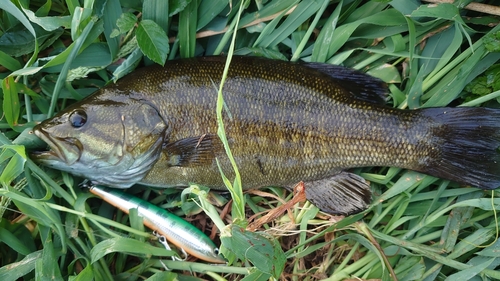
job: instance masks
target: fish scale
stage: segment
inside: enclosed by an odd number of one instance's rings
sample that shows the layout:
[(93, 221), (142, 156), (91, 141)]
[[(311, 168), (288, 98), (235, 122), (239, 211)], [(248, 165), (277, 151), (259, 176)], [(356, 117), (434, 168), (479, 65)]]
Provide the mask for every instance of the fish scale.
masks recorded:
[[(248, 57), (233, 57), (223, 89), (224, 103), (223, 118), (228, 142), (239, 169), (244, 189), (278, 186), (290, 187), (301, 181), (306, 182), (306, 195), (309, 200), (326, 212), (337, 214), (351, 214), (365, 209), (371, 200), (370, 185), (362, 178), (349, 172), (350, 167), (391, 166), (415, 170), (463, 184), (490, 189), (500, 186), (500, 155), (496, 150), (500, 145), (500, 110), (484, 108), (434, 108), (414, 110), (402, 110), (385, 106), (386, 90), (382, 82), (365, 74), (339, 66), (315, 63), (294, 63)], [(234, 177), (232, 166), (217, 135), (216, 107), (219, 83), (225, 66), (225, 57), (200, 58), (170, 61), (163, 67), (157, 65), (140, 69), (114, 84), (108, 86), (35, 127), (34, 132), (49, 144), (52, 150), (33, 154), (41, 163), (88, 178), (96, 183), (119, 188), (126, 188), (137, 183), (163, 188), (182, 187), (195, 183), (215, 189), (224, 189), (216, 159), (227, 177)], [(86, 122), (71, 122), (84, 117)]]

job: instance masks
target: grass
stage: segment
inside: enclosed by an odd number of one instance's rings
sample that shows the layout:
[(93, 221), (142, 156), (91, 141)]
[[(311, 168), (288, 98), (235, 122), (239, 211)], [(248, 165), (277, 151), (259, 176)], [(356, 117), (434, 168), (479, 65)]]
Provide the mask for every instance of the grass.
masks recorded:
[[(1, 162), (0, 280), (58, 279), (135, 280), (198, 280), (211, 278), (215, 280), (342, 280), (352, 278), (392, 280), (500, 280), (497, 212), (500, 200), (496, 192), (460, 187), (453, 183), (414, 172), (393, 168), (367, 168), (354, 171), (370, 181), (375, 197), (370, 209), (360, 214), (344, 218), (327, 216), (308, 203), (297, 205), (288, 213), (267, 224), (258, 232), (237, 232), (239, 226), (230, 225), (234, 219), (268, 212), (294, 196), (281, 188), (270, 188), (234, 196), (236, 201), (247, 202), (230, 215), (227, 199), (194, 186), (180, 193), (176, 190), (161, 191), (134, 187), (132, 193), (188, 218), (218, 242), (222, 239), (231, 260), (228, 266), (215, 266), (199, 262), (170, 261), (170, 253), (153, 239), (134, 214), (127, 216), (77, 188), (77, 181), (70, 175), (36, 166), (26, 155), (29, 148), (40, 144), (28, 132), (33, 125), (105, 85), (108, 81), (119, 79), (139, 65), (146, 65), (180, 57), (228, 54), (232, 42), (235, 55), (258, 55), (272, 58), (340, 64), (366, 72), (388, 82), (392, 107), (413, 108), (452, 105), (499, 107), (500, 87), (497, 62), (500, 58), (500, 34), (493, 1), (449, 3), (423, 4), (415, 0), (375, 1), (348, 0), (332, 1), (301, 1), (297, 0), (234, 2), (201, 0), (169, 1), (97, 1), (34, 1), (0, 1), (0, 78), (2, 83)], [(220, 240), (207, 218), (207, 213), (223, 232)], [(266, 246), (255, 250), (247, 241), (260, 241)], [(198, 198), (206, 213), (189, 198)], [(269, 268), (273, 264), (284, 264), (283, 268)], [(469, 10), (478, 7), (486, 9), (481, 12)], [(238, 14), (240, 4), (244, 8), (240, 18)]]

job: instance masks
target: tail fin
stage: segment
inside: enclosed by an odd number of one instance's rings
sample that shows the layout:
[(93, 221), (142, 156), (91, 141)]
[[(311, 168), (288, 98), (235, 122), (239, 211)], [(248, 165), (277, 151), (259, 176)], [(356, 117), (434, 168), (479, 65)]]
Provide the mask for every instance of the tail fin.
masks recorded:
[(424, 109), (420, 112), (433, 120), (435, 125), (432, 125), (433, 143), (439, 143), (435, 146), (437, 153), (436, 157), (430, 157), (420, 171), (438, 177), (451, 180), (463, 184), (485, 189), (494, 189), (500, 187), (500, 109), (478, 108), (466, 108), (432, 108)]

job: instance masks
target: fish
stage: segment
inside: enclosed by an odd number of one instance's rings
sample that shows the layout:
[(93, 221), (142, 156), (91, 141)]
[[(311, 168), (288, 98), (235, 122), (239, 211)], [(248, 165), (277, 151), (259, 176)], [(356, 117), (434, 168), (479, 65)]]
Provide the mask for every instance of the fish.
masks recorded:
[[(242, 188), (246, 190), (271, 186), (291, 187), (301, 180), (305, 183), (307, 199), (323, 211), (332, 214), (350, 215), (367, 209), (372, 199), (369, 181), (352, 172), (352, 168), (377, 166), (409, 169), (464, 185), (487, 189), (500, 187), (500, 110), (491, 108), (444, 107), (409, 110), (397, 109), (386, 104), (387, 92), (385, 84), (377, 78), (345, 67), (322, 63), (291, 62), (252, 57), (233, 56), (222, 92), (224, 103), (222, 117), (228, 142), (241, 176)], [(226, 189), (219, 171), (233, 179), (235, 173), (217, 133), (216, 105), (219, 85), (226, 61), (226, 57), (201, 57), (168, 61), (165, 66), (154, 65), (138, 69), (114, 84), (110, 84), (35, 126), (32, 131), (49, 146), (48, 150), (35, 151), (31, 155), (38, 163), (88, 179), (94, 183), (116, 188), (128, 188), (136, 183), (158, 188), (182, 188), (196, 183), (218, 190)]]
[(90, 184), (88, 187), (91, 193), (99, 197), (110, 204), (128, 214), (130, 209), (137, 209), (138, 215), (142, 218), (145, 225), (187, 253), (200, 259), (208, 262), (221, 264), (227, 262), (219, 253), (218, 249), (212, 240), (200, 230), (181, 218), (157, 206), (126, 193), (103, 186), (94, 185)]

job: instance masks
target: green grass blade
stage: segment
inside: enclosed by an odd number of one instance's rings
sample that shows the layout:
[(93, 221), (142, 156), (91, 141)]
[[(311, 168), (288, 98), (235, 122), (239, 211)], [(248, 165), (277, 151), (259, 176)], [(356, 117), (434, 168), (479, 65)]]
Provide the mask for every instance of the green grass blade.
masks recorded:
[(39, 17), (33, 12), (32, 11), (25, 8), (21, 8), (31, 22), (35, 23), (43, 28), (47, 31), (53, 31), (61, 27), (62, 26), (70, 26), (71, 22), (71, 18), (69, 16), (53, 17), (49, 16)]
[(279, 27), (273, 30), (270, 34), (266, 34), (265, 38), (259, 44), (259, 46), (264, 48), (276, 46), (280, 42), (290, 35), (293, 32), (311, 16), (317, 12), (322, 6), (319, 0), (313, 0), (311, 1), (305, 1), (298, 4), (294, 10), (285, 20)]
[[(262, 44), (263, 40), (266, 40), (266, 38), (269, 38), (270, 34), (274, 31), (280, 22), (287, 12), (291, 10), (294, 11), (298, 2), (299, 1), (295, 1), (289, 4), (291, 5), (287, 7), (286, 10), (279, 11), (279, 14), (268, 24), (266, 26), (262, 31), (259, 36), (255, 41), (255, 42), (252, 47), (258, 47), (267, 48), (272, 40), (271, 39), (267, 39), (267, 43), (268, 44)], [(275, 36), (280, 34), (275, 32)]]
[(162, 28), (164, 32), (168, 32), (168, 24), (169, 18), (164, 15), (169, 15), (169, 1), (155, 0), (145, 0), (143, 3), (143, 19), (147, 19), (152, 20), (158, 24)]
[[(201, 0), (201, 1), (198, 7), (198, 19), (197, 23), (196, 30), (199, 30), (203, 28), (208, 24), (220, 13), (227, 7), (229, 1), (223, 0)], [(197, 1), (193, 0), (191, 1)]]
[[(235, 161), (230, 149), (226, 135), (223, 121), (222, 112), (224, 106), (223, 93), (223, 88), (229, 69), (234, 49), (234, 44), (237, 32), (234, 31), (228, 54), (228, 55), (218, 91), (217, 108), (216, 107), (218, 128), (217, 133), (223, 144), (227, 155), (230, 161), (235, 174), (234, 182), (232, 185), (223, 174), (221, 169), (221, 174), (224, 180), (226, 186), (230, 192), (234, 202), (233, 205), (233, 212), (234, 220), (240, 223), (245, 222), (245, 202), (242, 190), (241, 178)], [(241, 2), (238, 13), (236, 17), (235, 26), (239, 26), (239, 20), (244, 6), (244, 2)]]
[(52, 238), (52, 230), (48, 227), (41, 227), (42, 239), (43, 246), (43, 250), (41, 259), (37, 260), (35, 267), (36, 274), (42, 279), (63, 280), (60, 269), (58, 265), (59, 251), (56, 251), (53, 239)]
[[(461, 208), (456, 208), (451, 211), (450, 216), (444, 229), (442, 233), (442, 241), (445, 241), (443, 247), (446, 252), (450, 252), (454, 247), (457, 241), (460, 232), (463, 227), (463, 223), (467, 221), (471, 218), (474, 207), (459, 207)], [(479, 192), (469, 193), (461, 196), (456, 200), (459, 202), (464, 200), (481, 198), (483, 196), (482, 192), (478, 191)]]
[(199, 0), (192, 0), (186, 7), (186, 8), (179, 13), (179, 31), (177, 37), (179, 41), (179, 46), (180, 54), (182, 58), (188, 58), (193, 57), (195, 53), (196, 41), (196, 23), (192, 21), (193, 18), (197, 19), (198, 8), (197, 4)]
[(122, 14), (122, 12), (119, 0), (107, 0), (103, 12), (107, 16), (103, 17), (104, 25), (103, 23), (104, 31), (104, 35), (106, 39), (106, 42), (108, 46), (111, 60), (115, 60), (117, 54), (119, 50), (120, 41), (120, 37), (112, 37), (111, 34), (113, 30), (117, 28), (117, 21)]
[(34, 270), (36, 261), (41, 259), (43, 250), (38, 250), (40, 251), (33, 252), (26, 256), (20, 261), (7, 265), (5, 265), (0, 268), (0, 280), (16, 280), (26, 275)]
[(427, 95), (431, 97), (422, 105), (425, 107), (430, 107), (443, 106), (450, 103), (452, 101), (460, 94), (466, 85), (467, 77), (474, 67), (486, 53), (486, 52), (483, 46), (479, 46), (472, 55), (447, 74), (444, 79), (426, 94)]
[(27, 247), (24, 243), (24, 241), (19, 240), (15, 235), (6, 229), (0, 227), (0, 241), (17, 252), (23, 255), (28, 255), (33, 251)]
[(143, 242), (129, 238), (122, 237), (118, 238), (114, 238), (105, 240), (96, 245), (90, 252), (91, 259), (91, 263), (93, 263), (107, 255), (114, 252), (126, 252), (139, 255), (150, 255), (167, 256), (171, 256), (175, 255), (175, 252), (145, 244)]
[[(427, 85), (427, 78), (432, 77), (450, 61), (459, 48), (460, 44), (463, 40), (462, 34), (455, 23), (455, 26), (449, 27), (451, 28), (439, 34), (439, 36), (434, 36), (429, 39), (423, 52), (422, 51), (422, 56), (426, 57), (426, 56), (430, 57), (428, 67), (431, 71), (423, 83)], [(432, 48), (433, 50), (432, 54), (427, 55), (429, 54), (424, 51)], [(436, 39), (431, 41), (434, 37)]]
[(3, 10), (9, 13), (15, 17), (33, 36), (35, 41), (34, 44), (34, 48), (32, 56), (26, 64), (26, 66), (31, 66), (34, 62), (35, 61), (38, 54), (39, 46), (36, 33), (32, 25), (31, 24), (22, 12), (10, 1), (1, 1), (0, 4), (0, 10)]
[(8, 123), (11, 127), (17, 126), (20, 114), (20, 104), (17, 87), (17, 84), (12, 76), (10, 76), (2, 80), (2, 88), (4, 96), (3, 103), (3, 109), (6, 119)]
[(335, 9), (326, 22), (318, 36), (316, 40), (316, 44), (314, 46), (311, 61), (316, 62), (326, 62), (328, 55), (328, 49), (323, 47), (331, 45), (334, 38), (334, 33), (336, 29), (340, 14), (343, 4), (343, 0), (341, 0), (338, 4)]
[(484, 270), (490, 266), (495, 259), (491, 259), (483, 263), (469, 268), (448, 276), (445, 280), (446, 281), (459, 280), (469, 280), (478, 275), (481, 275), (484, 271)]
[(304, 48), (308, 42), (311, 35), (313, 31), (316, 27), (321, 16), (327, 7), (327, 6), (329, 2), (328, 0), (323, 1), (323, 2), (321, 6), (316, 13), (316, 15), (313, 20), (306, 33), (299, 44), (290, 61), (297, 61), (301, 56), (301, 54)]
[(85, 40), (94, 26), (94, 21), (90, 21), (87, 25), (83, 30), (80, 36), (75, 40), (75, 44), (73, 48), (68, 55), (67, 61), (64, 63), (63, 68), (60, 75), (57, 80), (54, 92), (51, 101), (48, 113), (48, 117), (51, 117), (54, 113), (60, 91), (63, 86), (69, 71), (69, 67), (71, 63), (78, 53), (82, 47)]
[(9, 55), (4, 52), (0, 51), (0, 65), (4, 66), (6, 68), (11, 71), (14, 71), (19, 69), (22, 67), (18, 60), (17, 60), (13, 58)]

